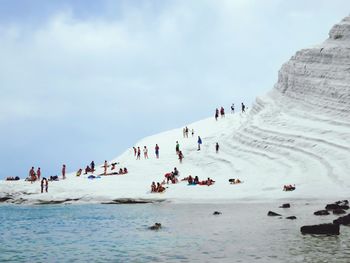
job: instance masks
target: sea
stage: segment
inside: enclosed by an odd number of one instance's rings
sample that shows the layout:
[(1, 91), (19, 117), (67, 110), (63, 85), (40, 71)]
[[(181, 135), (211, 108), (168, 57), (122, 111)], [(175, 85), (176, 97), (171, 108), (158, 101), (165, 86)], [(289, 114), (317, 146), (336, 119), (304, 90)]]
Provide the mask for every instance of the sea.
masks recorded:
[[(291, 208), (285, 209), (279, 207), (281, 203), (258, 203), (244, 202), (240, 203), (202, 204), (167, 203), (110, 205), (94, 204), (74, 205), (0, 205), (0, 262), (350, 262), (350, 227), (341, 226), (341, 234), (337, 236), (302, 235), (299, 228), (303, 225), (331, 222), (337, 216), (315, 216), (312, 212), (324, 208), (325, 203), (317, 202), (298, 201), (291, 204)], [(273, 217), (266, 216), (269, 209), (283, 216)], [(163, 226), (158, 230), (148, 229), (157, 222)], [(295, 215), (297, 220), (289, 220), (284, 217)], [(213, 215), (213, 211), (219, 211), (220, 215)]]

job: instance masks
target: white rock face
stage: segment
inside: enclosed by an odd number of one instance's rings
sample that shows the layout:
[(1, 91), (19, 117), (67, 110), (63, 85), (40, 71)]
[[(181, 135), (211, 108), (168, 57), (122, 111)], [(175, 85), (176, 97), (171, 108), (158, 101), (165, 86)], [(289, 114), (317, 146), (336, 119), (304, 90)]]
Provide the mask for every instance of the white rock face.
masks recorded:
[[(304, 184), (309, 180), (314, 182), (316, 186), (320, 182), (324, 182), (319, 187), (326, 189), (333, 184), (346, 188), (350, 186), (350, 101), (350, 17), (346, 17), (340, 23), (335, 25), (330, 31), (328, 39), (320, 45), (299, 51), (286, 63), (282, 67), (279, 72), (278, 81), (274, 88), (266, 97), (258, 99), (252, 110), (251, 119), (240, 132), (246, 135), (245, 141), (251, 148), (258, 147), (263, 148), (265, 153), (292, 166), (292, 169), (287, 169), (285, 173), (298, 174), (304, 178)], [(318, 166), (322, 169), (314, 169)]]

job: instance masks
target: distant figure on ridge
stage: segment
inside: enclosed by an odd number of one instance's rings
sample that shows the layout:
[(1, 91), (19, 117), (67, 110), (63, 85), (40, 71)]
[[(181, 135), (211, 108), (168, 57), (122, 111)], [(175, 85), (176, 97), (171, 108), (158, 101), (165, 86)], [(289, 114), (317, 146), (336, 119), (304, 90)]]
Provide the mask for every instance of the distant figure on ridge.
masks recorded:
[(82, 169), (81, 168), (77, 171), (76, 176), (79, 177), (82, 173)]
[(216, 108), (215, 113), (215, 118), (216, 122), (219, 116), (219, 112), (218, 108)]
[(186, 138), (188, 138), (188, 134), (189, 130), (187, 126), (185, 128), (185, 134)]
[(202, 149), (200, 147), (202, 143), (202, 140), (200, 136), (198, 136), (198, 142), (197, 140), (198, 146), (198, 150), (197, 148), (198, 151)]
[(192, 129), (191, 133), (193, 138), (194, 135), (194, 129), (192, 127)]
[(62, 169), (62, 178), (65, 179), (66, 179), (66, 175), (65, 177), (66, 173), (66, 166), (67, 165), (63, 164)]
[(155, 149), (156, 158), (158, 159), (159, 157), (159, 148), (158, 144), (156, 144)]
[(104, 167), (104, 175), (108, 174), (107, 173), (107, 170), (108, 164), (106, 159), (104, 162), (103, 169)]
[(245, 113), (245, 106), (243, 102), (241, 103), (242, 113)]
[(216, 153), (220, 152), (219, 151), (219, 146), (218, 142), (216, 142), (215, 149), (216, 149)]
[(183, 137), (184, 139), (186, 135), (186, 131), (184, 127), (183, 129)]
[(232, 103), (231, 108), (231, 113), (234, 114), (234, 103)]
[(93, 173), (95, 169), (93, 168), (95, 168), (95, 164), (93, 160), (91, 163), (91, 172)]
[(220, 114), (222, 118), (225, 117), (225, 112), (223, 107), (221, 107), (220, 112)]
[(136, 147), (133, 147), (134, 152), (134, 156), (137, 156), (137, 151)]
[(143, 150), (144, 156), (145, 157), (143, 158), (148, 159), (148, 150), (146, 146), (145, 145)]
[(36, 179), (36, 175), (35, 174), (34, 167), (32, 167), (29, 172), (29, 178), (32, 184)]
[(138, 148), (137, 146), (137, 156), (136, 160), (140, 160), (141, 151), (139, 146)]

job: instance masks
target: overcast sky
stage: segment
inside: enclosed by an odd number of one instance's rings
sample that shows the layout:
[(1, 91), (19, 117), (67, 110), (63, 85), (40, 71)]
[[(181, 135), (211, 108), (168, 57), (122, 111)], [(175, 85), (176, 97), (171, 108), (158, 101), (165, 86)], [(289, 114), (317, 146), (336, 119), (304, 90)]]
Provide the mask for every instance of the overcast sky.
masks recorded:
[(26, 1), (16, 0), (0, 0), (0, 125), (1, 177), (12, 176), (26, 177), (31, 166), (41, 167), (44, 176), (58, 174), (63, 163), (72, 171), (85, 166), (93, 160), (98, 163), (114, 158), (145, 136), (181, 126), (212, 115), (215, 108), (222, 105), (227, 108), (233, 102), (238, 104), (243, 101), (250, 106), (257, 97), (272, 89), (277, 79), (278, 68), (299, 49), (319, 43), (326, 39), (331, 26), (350, 13), (350, 0), (293, 0), (219, 0), (177, 1), (157, 0), (153, 1), (37, 0)]

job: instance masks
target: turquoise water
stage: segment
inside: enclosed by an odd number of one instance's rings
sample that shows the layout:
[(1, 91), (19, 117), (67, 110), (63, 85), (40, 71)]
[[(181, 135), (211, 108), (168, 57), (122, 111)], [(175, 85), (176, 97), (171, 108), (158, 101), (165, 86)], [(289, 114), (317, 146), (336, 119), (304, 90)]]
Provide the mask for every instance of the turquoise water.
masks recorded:
[[(174, 204), (164, 203), (162, 204), (130, 205), (58, 205), (36, 206), (0, 206), (0, 262), (350, 262), (350, 247), (349, 243), (350, 231), (349, 227), (341, 227), (341, 236), (331, 237), (302, 236), (299, 231), (301, 224), (328, 222), (336, 218), (332, 216), (320, 218), (312, 215), (313, 210), (320, 208), (318, 204), (313, 205), (298, 204), (287, 210), (279, 209), (277, 204)], [(298, 219), (293, 221), (265, 216), (268, 210), (279, 212), (285, 216), (296, 215)], [(147, 228), (156, 222), (161, 222), (164, 227), (158, 231), (152, 231)], [(211, 214), (216, 210), (221, 211), (223, 215), (215, 216)]]

